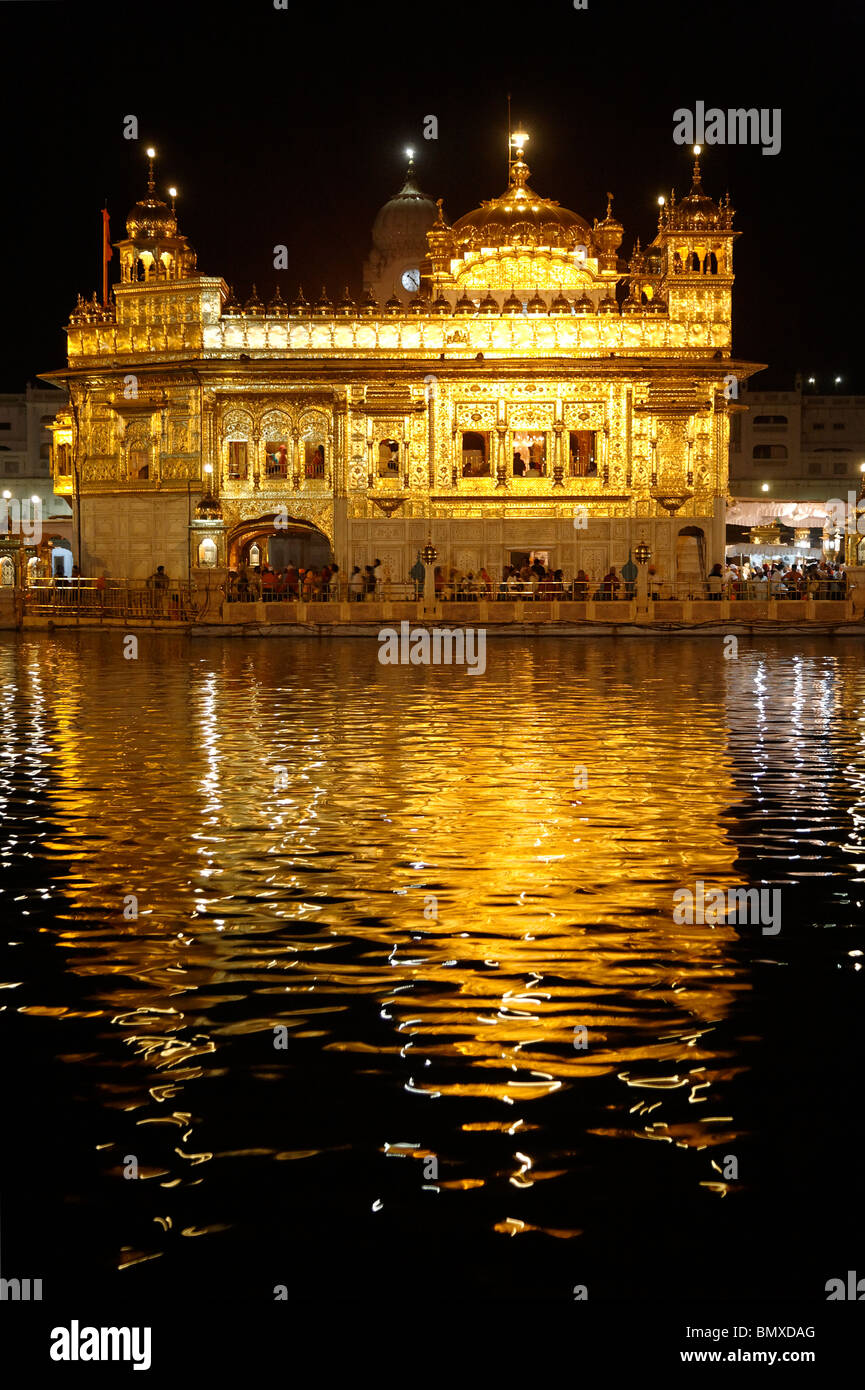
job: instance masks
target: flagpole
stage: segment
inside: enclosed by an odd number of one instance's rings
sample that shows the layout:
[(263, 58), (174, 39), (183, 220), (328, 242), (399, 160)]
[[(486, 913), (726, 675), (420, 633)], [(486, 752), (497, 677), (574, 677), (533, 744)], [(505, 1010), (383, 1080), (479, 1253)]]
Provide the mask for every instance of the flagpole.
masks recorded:
[(107, 308), (108, 304), (108, 263), (113, 254), (110, 245), (109, 222), (109, 216), (106, 204), (102, 211), (102, 274), (103, 306)]

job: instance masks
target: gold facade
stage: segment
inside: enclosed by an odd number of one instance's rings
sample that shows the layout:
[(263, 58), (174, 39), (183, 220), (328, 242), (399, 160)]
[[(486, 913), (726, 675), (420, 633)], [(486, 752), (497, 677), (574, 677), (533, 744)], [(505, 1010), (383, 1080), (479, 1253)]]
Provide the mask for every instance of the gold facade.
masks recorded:
[(402, 579), (430, 535), (445, 565), (498, 568), (513, 550), (544, 547), (556, 567), (593, 573), (624, 561), (637, 540), (650, 543), (662, 571), (674, 577), (680, 530), (703, 531), (707, 561), (722, 559), (727, 488), (730, 378), (746, 379), (756, 368), (731, 356), (732, 209), (705, 196), (697, 162), (689, 196), (662, 209), (654, 242), (624, 262), (617, 255), (624, 231), (611, 212), (594, 225), (532, 192), (521, 144), (516, 145), (506, 193), (449, 226), (441, 209), (428, 234), (419, 293), (411, 303), (296, 302), (236, 303), (223, 279), (200, 274), (174, 214), (152, 194), (133, 209), (120, 250), (121, 278), (109, 306), (79, 301), (68, 326), (68, 369), (46, 378), (68, 386), (72, 406), (55, 424), (55, 489), (72, 497), (80, 518), (82, 571), (139, 577), (163, 562), (180, 579), (198, 562), (192, 511), (204, 496), (218, 498), (217, 565), (237, 564), (257, 522), (264, 531), (276, 517), (323, 532), (343, 569), (380, 557)]

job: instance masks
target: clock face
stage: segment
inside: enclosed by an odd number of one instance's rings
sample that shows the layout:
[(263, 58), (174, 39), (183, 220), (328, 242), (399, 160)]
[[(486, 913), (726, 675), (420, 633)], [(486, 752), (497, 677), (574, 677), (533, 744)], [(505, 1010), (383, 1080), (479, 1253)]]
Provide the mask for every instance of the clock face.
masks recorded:
[(420, 273), (418, 269), (409, 269), (403, 273), (401, 278), (404, 289), (410, 292), (415, 292), (419, 289), (420, 283)]

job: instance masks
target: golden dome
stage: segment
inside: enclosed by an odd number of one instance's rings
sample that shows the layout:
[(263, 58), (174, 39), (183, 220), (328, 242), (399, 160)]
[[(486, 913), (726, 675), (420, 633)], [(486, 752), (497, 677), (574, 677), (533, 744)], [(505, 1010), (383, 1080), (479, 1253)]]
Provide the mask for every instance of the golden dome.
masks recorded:
[(481, 203), (480, 207), (457, 220), (453, 226), (453, 237), (457, 246), (495, 246), (524, 244), (572, 249), (581, 244), (590, 249), (592, 241), (591, 229), (586, 221), (554, 200), (542, 198), (527, 183), (530, 170), (520, 151), (511, 166), (509, 187), (499, 198)]
[(135, 204), (128, 214), (126, 223), (127, 235), (131, 238), (175, 238), (177, 233), (177, 220), (175, 215), (165, 203), (151, 195)]

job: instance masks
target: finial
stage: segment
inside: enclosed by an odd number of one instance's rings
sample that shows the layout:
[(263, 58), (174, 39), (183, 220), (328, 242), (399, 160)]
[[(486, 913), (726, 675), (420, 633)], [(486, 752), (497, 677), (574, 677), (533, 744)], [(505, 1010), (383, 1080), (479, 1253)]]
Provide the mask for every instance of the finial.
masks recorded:
[(695, 157), (694, 164), (692, 187), (692, 192), (701, 192), (701, 179), (700, 162), (699, 157), (701, 153), (701, 145), (694, 145), (693, 152)]
[(608, 191), (606, 195), (608, 199), (606, 213), (606, 218), (611, 220), (612, 214), (612, 202), (614, 198), (614, 194)]
[(152, 198), (155, 186), (154, 175), (154, 160), (156, 156), (156, 152), (154, 147), (147, 147), (146, 152), (149, 162), (148, 185), (148, 193)]
[(443, 199), (439, 197), (436, 201), (436, 205), (438, 209), (438, 215), (435, 226), (446, 226), (443, 214)]

